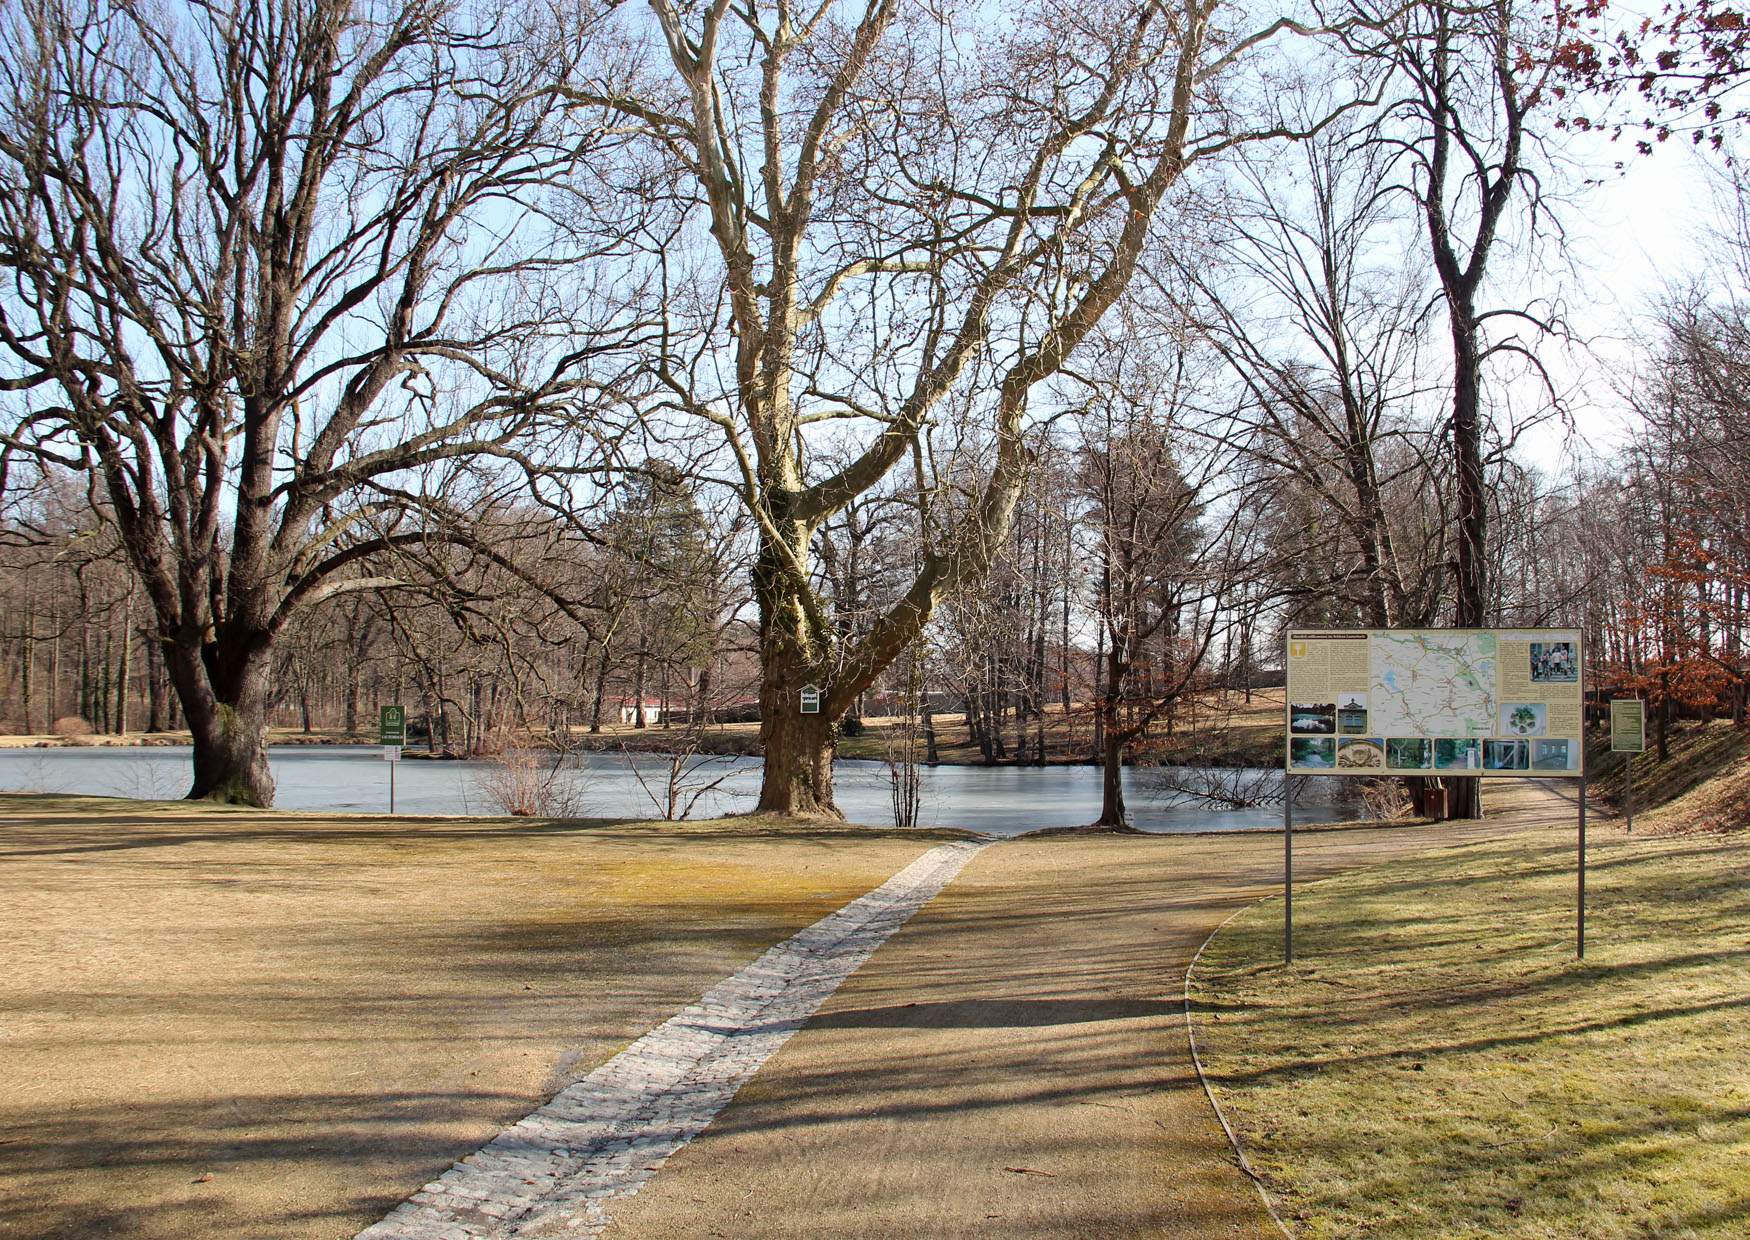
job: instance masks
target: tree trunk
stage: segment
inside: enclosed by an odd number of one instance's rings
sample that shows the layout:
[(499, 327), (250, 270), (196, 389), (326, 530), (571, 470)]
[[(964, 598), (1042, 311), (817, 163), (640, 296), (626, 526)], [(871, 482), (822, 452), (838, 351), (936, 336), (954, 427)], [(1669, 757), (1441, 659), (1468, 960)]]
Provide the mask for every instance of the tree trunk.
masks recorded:
[(132, 614), (133, 591), (131, 584), (124, 602), (120, 639), (121, 644), (116, 674), (114, 728), (117, 735), (126, 735), (128, 728), (128, 693), (131, 670)]
[[(1460, 302), (1448, 302), (1455, 365), (1453, 419), (1457, 504), (1456, 627), (1473, 628), (1484, 626), (1487, 594), (1486, 569), (1486, 528), (1487, 504), (1481, 455), (1480, 364), (1476, 322), (1469, 306)], [(1448, 789), (1447, 814), (1448, 819), (1474, 819), (1482, 817), (1479, 779), (1455, 777), (1444, 780)]]
[[(810, 533), (802, 522), (782, 521), (789, 550), (765, 536), (753, 571), (754, 595), (759, 611), (761, 737), (764, 765), (757, 812), (780, 814), (822, 814), (841, 817), (833, 799), (832, 768), (837, 736), (836, 717), (851, 705), (863, 685), (844, 685), (846, 693), (834, 693), (824, 668), (831, 666), (832, 633), (821, 628), (810, 614), (793, 575), (793, 565), (805, 559)], [(800, 691), (810, 684), (820, 691), (819, 714), (801, 714)]]
[(635, 663), (634, 687), (635, 703), (634, 728), (641, 730), (647, 727), (644, 705), (645, 697), (645, 656), (642, 649), (643, 635), (640, 635), (641, 648)]
[(821, 714), (800, 714), (800, 689), (809, 682), (805, 670), (794, 658), (767, 658), (761, 689), (761, 737), (764, 759), (763, 774), (757, 812), (780, 814), (825, 814), (837, 817), (839, 813), (833, 800), (832, 763), (836, 746), (836, 728), (823, 709)]
[(362, 653), (355, 653), (355, 657), (348, 660), (344, 724), (346, 734), (349, 738), (357, 735), (359, 728), (359, 705), (361, 693), (361, 669), (363, 662)]
[(37, 639), (36, 628), (36, 595), (30, 594), (22, 653), (20, 673), (23, 733), (34, 734), (33, 722), (33, 672)]
[(1128, 672), (1123, 652), (1125, 643), (1116, 634), (1106, 652), (1103, 671), (1104, 691), (1099, 700), (1098, 727), (1102, 772), (1102, 801), (1100, 815), (1095, 824), (1101, 826), (1126, 826), (1127, 821), (1122, 782), (1122, 766), (1126, 735), (1118, 719), (1120, 697)]
[(1123, 742), (1121, 738), (1121, 730), (1108, 721), (1102, 735), (1102, 794), (1100, 814), (1094, 825), (1118, 827), (1127, 825), (1127, 813), (1122, 782)]
[(145, 632), (147, 696), (147, 732), (155, 733), (169, 730), (166, 706), (165, 680), (166, 674), (161, 644), (155, 629)]
[(609, 668), (610, 647), (604, 642), (602, 646), (594, 680), (592, 710), (589, 730), (590, 734), (600, 734), (602, 727), (605, 686)]
[(274, 782), (264, 749), (267, 682), (263, 667), (264, 654), (236, 669), (210, 669), (197, 640), (179, 639), (170, 650), (170, 674), (192, 734), (194, 781), (187, 798), (261, 807), (273, 804)]

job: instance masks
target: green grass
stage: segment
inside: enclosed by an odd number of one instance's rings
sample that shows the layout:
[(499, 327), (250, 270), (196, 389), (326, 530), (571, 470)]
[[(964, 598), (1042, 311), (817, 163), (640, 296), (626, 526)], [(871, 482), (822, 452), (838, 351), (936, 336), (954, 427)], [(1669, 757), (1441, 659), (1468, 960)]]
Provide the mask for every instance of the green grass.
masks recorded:
[(1297, 1236), (1682, 1238), (1750, 1236), (1750, 838), (1741, 835), (1627, 839), (1613, 827), (1599, 833), (1592, 856), (1587, 960), (1573, 960), (1574, 859), (1571, 832), (1551, 832), (1448, 850), (1315, 884), (1296, 897), (1297, 965), (1280, 966), (1280, 902), (1272, 900), (1246, 911), (1214, 939), (1193, 978), (1199, 1037), (1216, 1093)]

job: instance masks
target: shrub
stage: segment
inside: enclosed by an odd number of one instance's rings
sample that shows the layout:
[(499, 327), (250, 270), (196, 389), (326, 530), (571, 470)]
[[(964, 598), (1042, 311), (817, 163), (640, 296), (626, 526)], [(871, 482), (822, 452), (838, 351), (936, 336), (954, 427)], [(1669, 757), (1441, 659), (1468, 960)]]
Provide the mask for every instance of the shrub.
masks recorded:
[(74, 715), (59, 717), (53, 722), (51, 730), (54, 736), (67, 738), (91, 736), (93, 732), (91, 724), (82, 717)]

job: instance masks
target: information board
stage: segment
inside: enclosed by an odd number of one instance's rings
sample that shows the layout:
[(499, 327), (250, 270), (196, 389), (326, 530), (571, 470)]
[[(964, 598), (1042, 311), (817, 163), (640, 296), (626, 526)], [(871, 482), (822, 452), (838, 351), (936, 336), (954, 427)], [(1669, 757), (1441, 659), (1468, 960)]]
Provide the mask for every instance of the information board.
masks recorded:
[(1612, 752), (1629, 753), (1639, 753), (1645, 751), (1644, 703), (1639, 699), (1612, 699), (1610, 703), (1610, 731)]
[(1302, 629), (1287, 632), (1286, 764), (1293, 773), (1374, 776), (1385, 774), (1467, 775), (1481, 777), (1580, 777), (1583, 772), (1582, 640), (1578, 629), (1421, 630), (1348, 630)]
[(398, 705), (389, 705), (380, 707), (379, 726), (379, 744), (386, 746), (400, 746), (405, 744), (406, 730), (406, 718), (405, 707)]

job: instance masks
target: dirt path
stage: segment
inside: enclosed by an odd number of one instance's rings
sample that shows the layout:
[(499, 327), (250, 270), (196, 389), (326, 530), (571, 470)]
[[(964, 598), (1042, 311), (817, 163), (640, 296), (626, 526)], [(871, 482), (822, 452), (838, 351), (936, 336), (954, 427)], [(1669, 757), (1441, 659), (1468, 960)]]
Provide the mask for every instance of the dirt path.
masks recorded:
[[(1277, 1234), (1240, 1174), (1193, 1073), (1183, 1029), (1181, 981), (1187, 961), (1215, 925), (1279, 881), (1281, 837), (1056, 837), (1025, 838), (988, 849), (840, 989), (697, 1140), (669, 1161), (640, 1195), (618, 1206), (605, 1236), (613, 1240), (717, 1236), (738, 1238), (958, 1237), (1267, 1237)], [(1340, 868), (1516, 830), (1572, 827), (1569, 806), (1541, 789), (1525, 787), (1492, 798), (1507, 817), (1431, 830), (1314, 832), (1297, 838), (1297, 872), (1308, 879)]]

